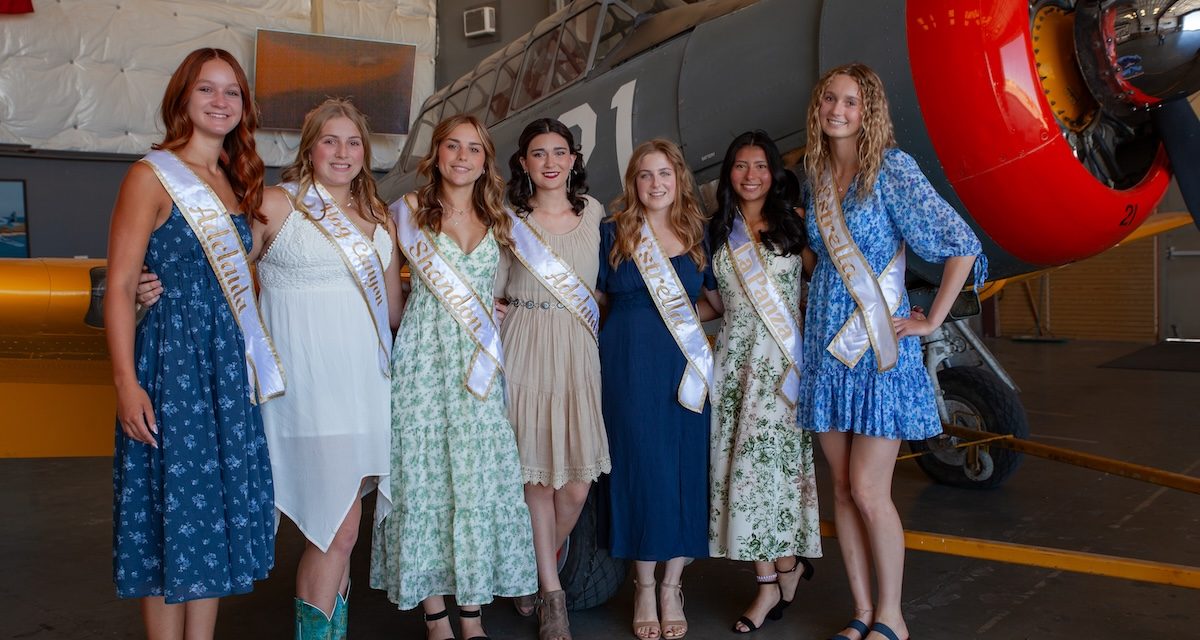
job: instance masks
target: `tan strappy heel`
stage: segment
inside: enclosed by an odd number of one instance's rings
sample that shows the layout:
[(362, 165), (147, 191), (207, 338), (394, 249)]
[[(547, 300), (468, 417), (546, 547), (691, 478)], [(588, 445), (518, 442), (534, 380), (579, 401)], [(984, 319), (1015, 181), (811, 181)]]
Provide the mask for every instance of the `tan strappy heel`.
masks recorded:
[[(685, 637), (688, 631), (688, 624), (685, 618), (681, 620), (663, 620), (661, 623), (662, 637), (668, 640), (679, 640)], [(672, 584), (664, 581), (659, 584), (663, 587), (675, 590), (679, 596), (681, 610), (684, 605), (684, 598), (681, 584)], [(668, 635), (666, 630), (671, 627), (679, 627), (681, 630), (674, 634)]]
[[(633, 635), (640, 640), (655, 640), (661, 637), (661, 628), (659, 620), (654, 620), (634, 621), (632, 627)], [(634, 581), (635, 589), (635, 610), (636, 608), (636, 591), (642, 589), (654, 589), (657, 583), (653, 580), (647, 584), (640, 583), (635, 577)]]

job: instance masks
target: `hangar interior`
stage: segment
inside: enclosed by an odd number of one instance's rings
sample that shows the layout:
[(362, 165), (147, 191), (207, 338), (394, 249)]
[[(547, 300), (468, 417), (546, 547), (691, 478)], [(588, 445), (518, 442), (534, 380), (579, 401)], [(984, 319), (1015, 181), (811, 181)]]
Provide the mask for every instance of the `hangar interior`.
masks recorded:
[[(167, 79), (181, 57), (198, 46), (224, 47), (241, 60), (252, 77), (259, 29), (412, 45), (415, 51), (408, 102), (413, 123), (429, 99), (545, 21), (582, 3), (549, 0), (31, 0), (32, 13), (0, 14), (0, 182), (19, 189), (20, 217), (0, 206), (0, 233), (23, 238), (16, 254), (0, 256), (0, 404), (5, 437), (0, 453), (4, 582), (0, 638), (141, 638), (137, 607), (113, 596), (110, 565), (113, 388), (102, 331), (82, 325), (63, 331), (61, 322), (89, 306), (88, 268), (103, 265), (112, 205), (123, 173), (163, 135), (156, 109)], [(1089, 575), (1088, 562), (1106, 566), (1107, 558), (1037, 567), (1016, 547), (1005, 562), (922, 550), (910, 540), (905, 605), (911, 627), (923, 638), (1114, 638), (1134, 635), (1186, 637), (1200, 622), (1195, 604), (1200, 573), (1200, 502), (1190, 493), (1028, 455), (1002, 486), (984, 491), (935, 484), (911, 459), (898, 463), (895, 497), (906, 527), (914, 532), (1084, 552), (1135, 561), (1117, 572), (1136, 579)], [(1200, 231), (1191, 221), (1125, 242), (1097, 255), (1012, 281), (986, 301), (972, 325), (1019, 388), (1032, 441), (1191, 476), (1200, 475), (1200, 416), (1194, 400), (1200, 365)], [(288, 623), (296, 561), (304, 539), (286, 519), (281, 526), (275, 573), (252, 593), (223, 603), (218, 637), (280, 637)], [(690, 638), (724, 638), (752, 587), (752, 570), (741, 563), (703, 559), (688, 570)], [(842, 623), (848, 595), (835, 538), (826, 537), (826, 554), (798, 609), (756, 637), (825, 637)], [(352, 638), (424, 637), (418, 615), (396, 612), (383, 595), (366, 587), (368, 543), (358, 545), (352, 570), (357, 598)], [(633, 588), (627, 581), (607, 604), (571, 614), (575, 638), (607, 638), (627, 635)], [(299, 144), (296, 131), (269, 130), (255, 136), (272, 184)], [(537, 627), (502, 601), (486, 609), (493, 638), (535, 637)], [(1200, 17), (1200, 2), (1126, 2), (1159, 17), (1148, 29), (1185, 29), (1181, 16)], [(406, 135), (375, 135), (370, 166), (381, 179), (392, 170), (409, 140)], [(1185, 198), (1173, 182), (1152, 219), (1186, 215)], [(715, 12), (777, 5), (779, 1), (709, 0), (696, 3)], [(682, 1), (626, 0), (637, 14), (690, 3)], [(666, 87), (677, 80), (666, 76), (643, 79)], [(818, 455), (819, 484), (826, 487), (827, 471)], [(774, 65), (747, 55), (749, 68)], [(1055, 190), (1056, 176), (1047, 175), (1043, 189)], [(362, 529), (371, 529), (368, 503)]]

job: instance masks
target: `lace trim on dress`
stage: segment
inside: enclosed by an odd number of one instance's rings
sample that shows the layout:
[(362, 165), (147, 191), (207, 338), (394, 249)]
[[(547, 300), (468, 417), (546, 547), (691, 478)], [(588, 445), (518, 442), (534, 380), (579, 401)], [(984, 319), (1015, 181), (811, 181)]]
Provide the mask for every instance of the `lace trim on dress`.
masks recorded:
[(522, 466), (522, 472), (523, 482), (527, 484), (538, 484), (551, 487), (556, 490), (561, 488), (569, 482), (577, 481), (590, 483), (596, 481), (600, 475), (611, 472), (611, 459), (606, 457), (598, 460), (595, 464), (580, 468), (571, 468), (552, 471)]

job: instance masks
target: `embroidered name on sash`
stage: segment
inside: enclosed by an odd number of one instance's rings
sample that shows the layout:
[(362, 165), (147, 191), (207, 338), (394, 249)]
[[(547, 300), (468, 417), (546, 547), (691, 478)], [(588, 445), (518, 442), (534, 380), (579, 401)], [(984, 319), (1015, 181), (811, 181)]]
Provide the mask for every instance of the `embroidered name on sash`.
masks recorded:
[(262, 402), (283, 394), (285, 390), (283, 368), (259, 312), (246, 253), (232, 219), (215, 193), (180, 159), (169, 151), (153, 150), (141, 160), (151, 167), (180, 210), (202, 246), (244, 338), (251, 401)]
[(594, 339), (598, 339), (599, 312), (598, 305), (591, 289), (565, 261), (557, 255), (545, 240), (525, 221), (510, 210), (508, 214), (512, 220), (513, 253), (517, 258), (561, 304), (571, 312), (589, 331)]
[(463, 382), (470, 393), (480, 400), (486, 399), (495, 380), (502, 371), (502, 353), (499, 333), (490, 312), (464, 278), (438, 251), (433, 240), (425, 230), (416, 226), (407, 203), (402, 197), (389, 208), (397, 224), (397, 232), (400, 246), (413, 271), (477, 345)]
[(786, 358), (788, 367), (777, 386), (777, 390), (788, 406), (794, 408), (798, 402), (802, 359), (802, 343), (800, 325), (789, 310), (766, 269), (760, 246), (750, 235), (747, 227), (740, 213), (734, 219), (728, 241), (728, 245), (735, 273), (759, 317)]
[(299, 186), (293, 183), (281, 185), (292, 197), (299, 198), (307, 211), (321, 217), (311, 220), (331, 241), (338, 250), (340, 256), (355, 280), (367, 306), (377, 338), (378, 346), (378, 362), (382, 375), (390, 378), (390, 359), (392, 340), (388, 310), (388, 301), (382, 262), (372, 243), (340, 208), (324, 186), (314, 182), (305, 195), (298, 194)]
[(831, 173), (827, 170), (823, 175), (814, 200), (816, 220), (824, 245), (843, 283), (858, 307), (828, 347), (828, 351), (849, 367), (855, 366), (868, 347), (874, 348), (878, 372), (885, 372), (894, 367), (898, 360), (898, 343), (891, 320), (895, 305), (899, 305), (899, 297), (894, 303), (884, 294), (884, 286), (891, 290), (896, 288), (898, 278), (899, 292), (903, 292), (903, 279), (905, 264), (903, 243), (899, 248), (897, 255), (877, 280), (868, 262), (853, 240), (836, 197)]
[(660, 316), (688, 362), (677, 391), (677, 398), (681, 405), (696, 413), (702, 413), (706, 396), (713, 383), (713, 355), (706, 336), (689, 298), (670, 261), (663, 253), (648, 222), (644, 222), (641, 231), (641, 237), (634, 253), (634, 262), (640, 272), (646, 287), (659, 312)]

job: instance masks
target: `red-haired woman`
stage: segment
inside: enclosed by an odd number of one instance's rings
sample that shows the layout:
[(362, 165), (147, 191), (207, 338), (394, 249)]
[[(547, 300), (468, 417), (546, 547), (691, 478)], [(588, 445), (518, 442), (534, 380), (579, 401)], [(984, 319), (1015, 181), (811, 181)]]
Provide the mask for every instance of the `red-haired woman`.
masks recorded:
[[(683, 611), (681, 576), (687, 557), (707, 557), (709, 408), (707, 398), (712, 380), (713, 357), (693, 305), (703, 291), (716, 292), (704, 231), (705, 217), (697, 202), (693, 178), (678, 147), (670, 141), (655, 138), (636, 147), (625, 172), (624, 193), (614, 206), (613, 221), (602, 224), (597, 299), (610, 310), (599, 337), (602, 383), (602, 409), (608, 431), (612, 469), (610, 481), (611, 555), (634, 560), (636, 571), (633, 634), (641, 639), (681, 639), (689, 630)], [(655, 572), (658, 561), (666, 565), (656, 601)]]
[[(272, 476), (258, 403), (283, 393), (283, 374), (257, 309), (248, 267), (261, 244), (252, 238), (249, 217), (257, 214), (263, 198), (263, 165), (252, 138), (258, 119), (244, 71), (232, 55), (220, 49), (200, 49), (189, 54), (172, 75), (162, 101), (161, 115), (167, 132), (162, 144), (131, 168), (120, 188), (111, 223), (105, 317), (117, 397), (118, 426), (114, 465), (114, 577), (119, 597), (140, 597), (149, 638), (212, 638), (220, 596), (251, 591), (254, 581), (265, 578), (274, 561), (274, 513)], [(161, 277), (164, 297), (135, 328), (134, 296), (143, 262)]]

